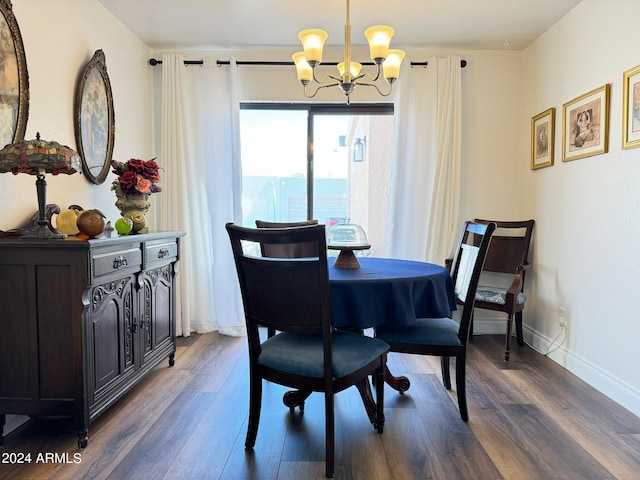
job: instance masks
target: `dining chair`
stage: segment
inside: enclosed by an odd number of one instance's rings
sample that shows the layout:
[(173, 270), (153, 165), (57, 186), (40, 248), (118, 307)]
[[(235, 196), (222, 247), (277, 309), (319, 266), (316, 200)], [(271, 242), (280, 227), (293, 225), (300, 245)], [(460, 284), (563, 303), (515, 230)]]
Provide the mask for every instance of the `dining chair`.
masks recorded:
[(504, 359), (508, 361), (510, 357), (510, 343), (512, 335), (512, 324), (515, 316), (517, 344), (524, 346), (523, 331), (523, 311), (527, 297), (524, 292), (525, 274), (530, 267), (528, 260), (528, 255), (535, 220), (517, 221), (503, 221), (475, 219), (477, 223), (495, 223), (497, 227), (489, 247), (480, 282), (477, 290), (475, 308), (507, 313), (507, 320)]
[[(225, 225), (229, 234), (243, 301), (249, 353), (250, 401), (248, 428), (245, 443), (245, 448), (252, 449), (256, 440), (260, 415), (263, 380), (308, 392), (324, 392), (325, 405), (326, 477), (333, 477), (335, 448), (334, 429), (334, 394), (367, 381), (370, 374), (374, 376), (376, 388), (376, 419), (373, 426), (382, 434), (384, 422), (384, 387), (383, 374), (389, 346), (381, 340), (353, 333), (334, 330), (331, 325), (329, 283), (325, 229), (323, 225), (278, 229), (274, 228), (250, 229), (229, 223)], [(314, 244), (317, 253), (314, 257), (284, 258), (251, 255), (250, 242), (261, 244)], [(280, 332), (262, 341), (259, 332), (259, 326), (266, 326)]]
[(456, 357), (456, 387), (459, 411), (463, 421), (468, 421), (468, 412), (466, 396), (466, 353), (478, 282), (493, 232), (496, 227), (495, 223), (484, 224), (467, 221), (462, 228), (450, 271), (455, 289), (455, 294), (462, 306), (459, 322), (451, 318), (420, 318), (405, 325), (389, 324), (375, 327), (375, 337), (389, 343), (391, 352), (440, 356), (443, 382), (446, 389), (451, 389), (449, 357)]

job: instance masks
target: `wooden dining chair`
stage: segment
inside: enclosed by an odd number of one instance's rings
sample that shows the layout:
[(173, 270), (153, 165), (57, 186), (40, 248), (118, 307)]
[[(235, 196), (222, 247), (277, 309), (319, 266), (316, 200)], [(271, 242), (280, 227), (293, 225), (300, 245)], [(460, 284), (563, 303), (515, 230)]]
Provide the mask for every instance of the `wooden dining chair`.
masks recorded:
[(405, 325), (389, 324), (375, 327), (375, 337), (383, 340), (390, 345), (390, 351), (404, 353), (440, 356), (443, 382), (446, 389), (451, 389), (449, 357), (456, 357), (456, 386), (459, 411), (463, 421), (468, 421), (468, 412), (466, 396), (466, 352), (475, 299), (475, 295), (479, 279), (493, 232), (496, 228), (495, 223), (483, 224), (467, 221), (463, 225), (450, 271), (455, 288), (456, 297), (462, 306), (462, 310), (459, 321), (449, 318), (421, 318)]
[[(326, 477), (332, 477), (334, 470), (334, 395), (348, 387), (368, 382), (368, 375), (374, 375), (376, 387), (376, 420), (373, 426), (382, 434), (384, 422), (384, 388), (383, 373), (389, 346), (381, 340), (353, 333), (334, 330), (331, 325), (328, 267), (327, 263), (325, 229), (322, 225), (293, 228), (249, 229), (229, 223), (226, 226), (230, 239), (243, 301), (249, 351), (250, 402), (249, 419), (245, 447), (251, 449), (255, 445), (260, 415), (263, 380), (309, 392), (323, 392), (325, 401)], [(244, 252), (248, 242), (263, 244), (314, 244), (317, 255), (313, 257), (291, 258), (257, 257)], [(262, 325), (280, 332), (262, 342), (258, 329)]]
[(494, 222), (497, 227), (492, 238), (483, 270), (489, 274), (483, 274), (477, 291), (475, 308), (507, 313), (507, 320), (504, 358), (507, 362), (510, 357), (510, 345), (512, 334), (512, 324), (515, 316), (517, 342), (520, 346), (524, 345), (522, 320), (526, 297), (524, 292), (525, 276), (526, 272), (530, 267), (528, 260), (528, 254), (535, 220), (517, 221), (503, 221), (476, 219), (475, 222), (484, 223)]

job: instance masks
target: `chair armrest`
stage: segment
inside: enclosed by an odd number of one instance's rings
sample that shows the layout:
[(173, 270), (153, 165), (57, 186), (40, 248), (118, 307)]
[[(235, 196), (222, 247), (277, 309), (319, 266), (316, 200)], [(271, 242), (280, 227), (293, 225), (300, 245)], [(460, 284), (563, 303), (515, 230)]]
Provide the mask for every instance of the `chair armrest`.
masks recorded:
[(515, 304), (516, 297), (519, 293), (523, 291), (524, 279), (524, 274), (525, 270), (528, 270), (531, 266), (528, 262), (517, 266), (514, 279), (512, 283), (507, 290), (506, 295), (506, 304), (512, 308)]

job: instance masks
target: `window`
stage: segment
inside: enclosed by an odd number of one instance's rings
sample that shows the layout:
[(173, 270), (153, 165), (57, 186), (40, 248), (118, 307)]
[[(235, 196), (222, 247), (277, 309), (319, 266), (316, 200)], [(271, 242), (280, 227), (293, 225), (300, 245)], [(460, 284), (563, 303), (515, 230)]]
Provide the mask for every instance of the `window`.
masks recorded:
[(255, 219), (280, 222), (315, 219), (330, 226), (347, 218), (363, 227), (373, 248), (364, 254), (383, 255), (387, 228), (390, 187), (393, 125), (393, 105), (357, 105), (243, 104), (240, 113), (240, 122), (243, 180), (243, 225), (255, 226)]

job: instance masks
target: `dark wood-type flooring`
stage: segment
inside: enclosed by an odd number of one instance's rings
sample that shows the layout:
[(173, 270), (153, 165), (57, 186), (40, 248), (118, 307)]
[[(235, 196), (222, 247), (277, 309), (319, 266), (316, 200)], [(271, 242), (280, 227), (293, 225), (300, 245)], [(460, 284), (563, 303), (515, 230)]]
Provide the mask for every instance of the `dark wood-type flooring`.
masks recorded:
[[(403, 396), (387, 387), (385, 402), (386, 425), (380, 436), (369, 423), (355, 388), (336, 395), (336, 479), (580, 479), (640, 479), (640, 419), (601, 394), (547, 358), (528, 347), (513, 347), (510, 363), (503, 362), (503, 336), (475, 336), (469, 351), (468, 368), (469, 423), (461, 422), (453, 390), (448, 392), (442, 387), (437, 358), (391, 354), (388, 362), (394, 373), (410, 376), (411, 389)], [(321, 393), (310, 396), (305, 411), (291, 414), (281, 401), (285, 388), (265, 383), (262, 418), (254, 451), (244, 451), (248, 404), (246, 340), (213, 333), (180, 338), (175, 367), (164, 363), (90, 426), (88, 448), (79, 451), (70, 421), (30, 420), (6, 436), (0, 452), (0, 479), (268, 479), (310, 480), (324, 478), (324, 412)], [(32, 464), (8, 465), (12, 453), (31, 454)], [(57, 462), (36, 463), (38, 453), (58, 454)]]

